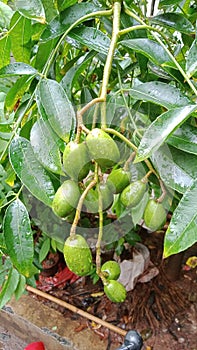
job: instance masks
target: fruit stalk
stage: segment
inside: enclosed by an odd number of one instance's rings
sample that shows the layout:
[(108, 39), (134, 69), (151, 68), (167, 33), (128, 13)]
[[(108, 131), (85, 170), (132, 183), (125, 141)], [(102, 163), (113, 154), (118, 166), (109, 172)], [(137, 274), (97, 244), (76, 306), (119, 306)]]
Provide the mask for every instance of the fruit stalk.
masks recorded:
[(101, 271), (101, 242), (103, 234), (103, 210), (102, 199), (102, 195), (100, 189), (98, 189), (99, 197), (99, 232), (96, 245), (96, 272), (101, 279), (104, 284), (106, 282), (105, 279), (105, 278), (102, 272)]
[[(112, 67), (112, 63), (117, 43), (119, 37), (120, 25), (121, 2), (120, 0), (116, 0), (114, 3), (113, 8), (113, 21), (112, 34), (111, 41), (107, 57), (104, 68), (103, 75), (103, 79), (101, 88), (100, 97), (103, 101), (106, 101), (107, 92), (109, 79), (111, 72)], [(102, 115), (102, 119), (101, 124), (102, 122), (102, 127), (106, 127), (106, 115), (104, 111), (103, 111)], [(103, 104), (102, 108), (104, 109), (105, 108), (105, 104)]]
[(78, 203), (76, 210), (75, 216), (70, 232), (70, 237), (74, 237), (76, 234), (76, 229), (78, 222), (79, 221), (82, 208), (83, 203), (86, 196), (89, 190), (95, 186), (97, 182), (97, 180), (95, 177), (89, 184), (84, 191), (81, 196)]

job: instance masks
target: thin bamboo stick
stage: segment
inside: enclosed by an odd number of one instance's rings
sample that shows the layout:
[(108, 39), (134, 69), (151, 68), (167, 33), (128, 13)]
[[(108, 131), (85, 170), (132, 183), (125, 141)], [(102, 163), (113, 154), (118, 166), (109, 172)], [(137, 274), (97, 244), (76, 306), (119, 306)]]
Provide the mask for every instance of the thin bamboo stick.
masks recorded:
[(28, 285), (26, 286), (26, 290), (40, 296), (68, 309), (73, 312), (94, 322), (111, 330), (116, 333), (121, 334), (119, 335), (125, 336), (127, 332), (124, 330), (105, 321), (76, 307), (75, 306), (68, 303), (49, 294)]

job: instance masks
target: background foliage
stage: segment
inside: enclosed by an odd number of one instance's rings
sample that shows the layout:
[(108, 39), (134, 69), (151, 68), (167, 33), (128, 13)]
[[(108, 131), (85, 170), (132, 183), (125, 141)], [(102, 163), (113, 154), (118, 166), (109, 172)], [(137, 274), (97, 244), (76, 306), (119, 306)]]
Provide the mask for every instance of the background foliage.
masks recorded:
[[(60, 250), (69, 229), (62, 221), (54, 216), (51, 209), (52, 199), (64, 176), (62, 172), (61, 156), (67, 142), (72, 139), (76, 124), (75, 111), (99, 95), (103, 77), (103, 71), (111, 41), (113, 10), (113, 5), (110, 1), (100, 0), (81, 1), (73, 0), (51, 0), (7, 1), (0, 1), (0, 159), (0, 183), (0, 283), (2, 287), (0, 295), (0, 306), (4, 305), (13, 294), (18, 298), (24, 290), (25, 283), (32, 283), (39, 267), (36, 263), (36, 253), (33, 240), (34, 226), (41, 225), (43, 234), (50, 238), (42, 249), (42, 257), (52, 247)], [(138, 0), (132, 1), (126, 0), (122, 2), (119, 37), (113, 59), (107, 94), (107, 126), (113, 128), (121, 133), (138, 148), (134, 167), (137, 178), (140, 173), (140, 164), (146, 172), (145, 160), (149, 159), (167, 188), (168, 198), (165, 205), (173, 214), (170, 224), (165, 236), (164, 253), (165, 258), (186, 249), (197, 241), (197, 130), (196, 126), (197, 74), (197, 43), (196, 34), (197, 6), (195, 1), (179, 0), (159, 0), (158, 11), (147, 9), (147, 2)], [(94, 106), (84, 114), (84, 123), (90, 128), (100, 124), (100, 109)], [(155, 177), (150, 176), (150, 186), (158, 193), (160, 187)], [(131, 214), (134, 225), (138, 223), (140, 218), (135, 210)], [(116, 213), (121, 217), (121, 211), (116, 205)], [(48, 225), (48, 217), (52, 218), (52, 224)]]

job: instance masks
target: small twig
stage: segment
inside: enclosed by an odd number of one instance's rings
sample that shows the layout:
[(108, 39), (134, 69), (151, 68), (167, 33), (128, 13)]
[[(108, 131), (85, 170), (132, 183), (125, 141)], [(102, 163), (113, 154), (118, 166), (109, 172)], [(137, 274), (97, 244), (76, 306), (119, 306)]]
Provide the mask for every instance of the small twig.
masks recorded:
[(28, 285), (27, 284), (26, 289), (27, 291), (35, 294), (40, 296), (57, 304), (61, 306), (66, 308), (71, 311), (94, 322), (111, 330), (116, 333), (121, 334), (119, 335), (125, 336), (127, 332), (127, 331), (124, 330), (99, 318), (74, 306), (49, 294), (35, 288)]

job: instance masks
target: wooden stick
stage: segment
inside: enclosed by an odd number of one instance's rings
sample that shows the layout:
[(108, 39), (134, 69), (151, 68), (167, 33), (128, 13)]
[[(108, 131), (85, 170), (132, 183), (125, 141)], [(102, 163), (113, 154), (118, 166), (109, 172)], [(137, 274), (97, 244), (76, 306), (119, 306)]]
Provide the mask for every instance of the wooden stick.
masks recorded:
[(126, 335), (127, 331), (124, 330), (105, 321), (76, 307), (75, 306), (68, 303), (49, 294), (28, 285), (27, 284), (26, 289), (27, 291), (31, 292), (40, 296), (68, 309), (73, 312), (94, 322), (111, 330), (112, 331), (121, 335), (124, 336)]

